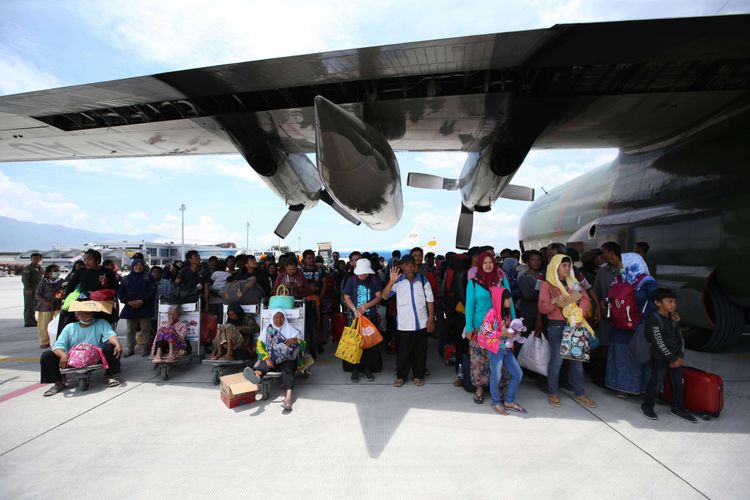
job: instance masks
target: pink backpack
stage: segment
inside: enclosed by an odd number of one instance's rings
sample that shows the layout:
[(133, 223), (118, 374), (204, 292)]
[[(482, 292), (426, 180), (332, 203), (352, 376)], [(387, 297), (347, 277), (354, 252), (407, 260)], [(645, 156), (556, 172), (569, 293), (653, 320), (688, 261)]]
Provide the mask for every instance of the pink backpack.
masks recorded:
[(493, 286), (490, 290), (493, 306), (486, 314), (480, 327), (477, 339), (478, 344), (481, 348), (485, 349), (494, 354), (498, 353), (502, 337), (502, 319), (499, 312), (502, 306), (502, 288)]
[(87, 343), (80, 343), (73, 347), (68, 354), (68, 366), (75, 368), (83, 368), (101, 363), (106, 370), (108, 368), (108, 364), (101, 348)]
[(642, 275), (632, 284), (626, 282), (620, 276), (616, 277), (608, 292), (606, 300), (607, 304), (607, 316), (611, 326), (618, 329), (625, 330), (635, 330), (636, 326), (643, 320), (643, 315), (637, 304), (636, 291), (637, 285), (648, 275)]

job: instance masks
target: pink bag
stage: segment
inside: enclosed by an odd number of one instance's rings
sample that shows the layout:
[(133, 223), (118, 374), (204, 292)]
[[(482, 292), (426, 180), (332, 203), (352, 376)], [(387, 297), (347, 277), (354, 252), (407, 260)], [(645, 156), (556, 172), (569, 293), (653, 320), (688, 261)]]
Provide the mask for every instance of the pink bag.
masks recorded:
[(493, 286), (490, 290), (493, 306), (486, 314), (480, 327), (477, 340), (479, 346), (494, 354), (498, 352), (502, 340), (502, 320), (500, 313), (502, 306), (502, 295), (503, 289), (499, 287)]
[(68, 354), (68, 366), (75, 368), (83, 368), (95, 365), (100, 361), (104, 368), (108, 370), (108, 364), (102, 349), (93, 345), (84, 343), (80, 343), (73, 347)]

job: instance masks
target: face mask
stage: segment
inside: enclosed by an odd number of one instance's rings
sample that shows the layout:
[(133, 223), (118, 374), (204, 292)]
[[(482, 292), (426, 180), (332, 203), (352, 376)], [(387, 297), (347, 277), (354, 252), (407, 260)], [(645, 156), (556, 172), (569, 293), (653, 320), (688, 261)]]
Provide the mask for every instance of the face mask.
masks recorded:
[(79, 324), (80, 323), (84, 325), (89, 325), (91, 324), (96, 320), (92, 318), (90, 321), (79, 320)]
[(51, 275), (53, 279), (57, 279), (60, 275), (60, 272), (52, 272)]

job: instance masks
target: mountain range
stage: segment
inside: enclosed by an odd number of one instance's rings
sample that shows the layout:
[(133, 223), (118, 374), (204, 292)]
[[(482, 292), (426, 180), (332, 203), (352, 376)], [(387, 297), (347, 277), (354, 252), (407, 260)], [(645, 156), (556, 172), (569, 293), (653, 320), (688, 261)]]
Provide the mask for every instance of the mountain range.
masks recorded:
[(144, 241), (152, 241), (165, 238), (157, 233), (133, 235), (113, 233), (103, 233), (66, 227), (61, 225), (36, 223), (21, 221), (0, 215), (0, 252), (21, 252), (33, 249), (40, 250), (50, 250), (53, 246), (66, 247), (82, 247), (84, 243), (97, 242), (108, 240)]

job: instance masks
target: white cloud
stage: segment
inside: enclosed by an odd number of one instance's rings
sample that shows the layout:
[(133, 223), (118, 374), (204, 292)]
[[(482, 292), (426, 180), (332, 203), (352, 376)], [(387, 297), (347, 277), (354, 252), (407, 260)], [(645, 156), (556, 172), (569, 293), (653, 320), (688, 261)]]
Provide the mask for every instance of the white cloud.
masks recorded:
[(423, 173), (458, 177), (465, 162), (468, 154), (464, 152), (425, 152), (416, 155), (415, 160), (421, 167)]
[(0, 90), (0, 95), (6, 95), (45, 89), (62, 86), (64, 83), (61, 79), (38, 68), (30, 62), (22, 60), (19, 56), (0, 49)]
[(89, 215), (77, 204), (66, 199), (62, 194), (56, 193), (34, 191), (25, 184), (13, 181), (0, 170), (0, 215), (24, 221), (57, 224), (76, 227), (84, 225), (89, 219)]
[(227, 0), (209, 5), (199, 0), (163, 0), (159, 2), (144, 0), (132, 0), (128, 2), (80, 2), (73, 7), (96, 34), (117, 48), (123, 49), (146, 62), (162, 64), (174, 69), (276, 57), (320, 51), (330, 47), (348, 48), (352, 42), (349, 34), (356, 31), (356, 23), (363, 21), (366, 2), (340, 1), (295, 2), (290, 0), (271, 2), (253, 2), (242, 0)]
[[(239, 246), (243, 245), (245, 241), (245, 234), (231, 230), (225, 226), (218, 224), (211, 216), (200, 216), (197, 223), (185, 225), (185, 240), (186, 246), (190, 244), (214, 244), (232, 241)], [(164, 236), (160, 241), (171, 241), (177, 243), (181, 241), (181, 218), (171, 214), (166, 214), (163, 218), (161, 222), (145, 226), (142, 231), (143, 232), (160, 234)]]
[(49, 164), (72, 169), (78, 172), (100, 174), (136, 180), (146, 180), (156, 183), (161, 183), (176, 176), (185, 174), (198, 175), (223, 176), (241, 180), (253, 184), (264, 185), (263, 181), (244, 159), (239, 156), (222, 156), (194, 156), (144, 157), (124, 159), (76, 160), (55, 161)]

